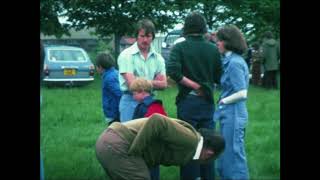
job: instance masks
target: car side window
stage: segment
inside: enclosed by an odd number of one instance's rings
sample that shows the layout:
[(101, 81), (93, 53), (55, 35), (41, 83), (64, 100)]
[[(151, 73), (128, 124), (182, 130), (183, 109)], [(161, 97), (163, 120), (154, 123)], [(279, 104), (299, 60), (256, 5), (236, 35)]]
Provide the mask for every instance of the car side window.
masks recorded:
[(57, 61), (59, 58), (58, 54), (56, 50), (50, 50), (49, 53), (50, 57), (48, 58), (52, 61)]
[(74, 51), (73, 56), (74, 54), (74, 59), (76, 59), (78, 61), (85, 61), (85, 57), (83, 53), (80, 51)]

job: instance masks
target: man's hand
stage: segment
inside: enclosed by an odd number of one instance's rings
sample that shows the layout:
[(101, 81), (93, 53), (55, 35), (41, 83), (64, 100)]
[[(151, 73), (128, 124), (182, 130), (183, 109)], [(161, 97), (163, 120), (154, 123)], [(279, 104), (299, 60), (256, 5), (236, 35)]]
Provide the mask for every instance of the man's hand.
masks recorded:
[(204, 93), (202, 89), (201, 90), (201, 86), (199, 86), (199, 88), (195, 90), (194, 90), (197, 94), (199, 96), (204, 96)]
[(190, 88), (197, 93), (198, 96), (204, 96), (203, 90), (201, 89), (201, 85), (194, 81), (193, 81), (190, 79), (184, 76), (180, 82), (179, 83), (184, 85), (185, 86)]

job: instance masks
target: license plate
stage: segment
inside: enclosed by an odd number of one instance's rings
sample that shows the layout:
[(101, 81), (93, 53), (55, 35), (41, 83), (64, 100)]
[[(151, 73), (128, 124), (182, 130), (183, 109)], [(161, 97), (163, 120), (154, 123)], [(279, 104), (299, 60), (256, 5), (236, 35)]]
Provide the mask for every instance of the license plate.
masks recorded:
[(64, 69), (64, 75), (71, 76), (76, 75), (76, 70), (74, 69)]

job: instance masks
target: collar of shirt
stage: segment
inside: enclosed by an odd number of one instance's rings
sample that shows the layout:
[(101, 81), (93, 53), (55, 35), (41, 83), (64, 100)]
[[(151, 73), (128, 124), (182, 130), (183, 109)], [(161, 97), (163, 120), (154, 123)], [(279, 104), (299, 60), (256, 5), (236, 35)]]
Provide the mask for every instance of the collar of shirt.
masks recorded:
[(190, 35), (186, 35), (185, 38), (188, 40), (193, 40), (197, 41), (201, 40), (199, 41), (205, 40), (202, 34), (188, 34)]
[(145, 97), (142, 102), (143, 103), (147, 106), (151, 105), (154, 101), (154, 99), (152, 95), (148, 95), (150, 96)]
[[(130, 50), (131, 55), (132, 54), (136, 54), (140, 52), (139, 48), (138, 47), (137, 42), (135, 42)], [(153, 54), (155, 53), (155, 49), (153, 47), (151, 43), (148, 55), (148, 57)]]
[(224, 53), (225, 57), (227, 57), (231, 56), (232, 52), (233, 51), (227, 51)]
[(102, 69), (101, 72), (101, 76), (104, 76), (105, 72), (106, 74), (106, 69)]
[(106, 70), (107, 69), (103, 69), (102, 72), (102, 77), (103, 77), (110, 73), (114, 68), (115, 67), (110, 67), (110, 68)]
[(223, 55), (222, 62), (223, 66), (226, 66), (228, 63), (232, 54), (232, 51), (226, 51)]
[(193, 160), (196, 160), (200, 158), (200, 156), (203, 146), (203, 138), (204, 137), (200, 136), (200, 140), (197, 146), (196, 152), (193, 158)]

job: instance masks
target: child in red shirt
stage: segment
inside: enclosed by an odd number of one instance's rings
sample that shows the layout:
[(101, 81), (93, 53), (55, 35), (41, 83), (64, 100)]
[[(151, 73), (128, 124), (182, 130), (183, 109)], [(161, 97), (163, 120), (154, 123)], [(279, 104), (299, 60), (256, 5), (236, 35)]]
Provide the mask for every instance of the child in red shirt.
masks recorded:
[[(130, 91), (133, 93), (133, 97), (136, 101), (140, 102), (139, 103), (136, 107), (134, 112), (133, 119), (148, 117), (155, 113), (158, 113), (167, 116), (167, 114), (165, 111), (161, 100), (154, 99), (152, 95), (152, 83), (149, 81), (145, 79), (141, 78), (137, 78), (131, 83), (130, 87)], [(159, 166), (157, 166), (149, 168), (151, 180), (159, 180), (160, 178), (160, 169)]]
[(133, 98), (137, 101), (139, 102), (139, 103), (135, 109), (133, 117), (133, 119), (148, 117), (155, 113), (158, 113), (167, 116), (167, 114), (165, 111), (161, 100), (156, 99), (155, 100), (151, 94), (152, 92), (152, 83), (142, 78), (136, 78), (132, 83), (130, 86), (130, 90), (133, 94)]

